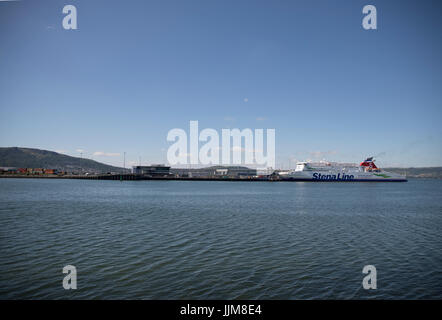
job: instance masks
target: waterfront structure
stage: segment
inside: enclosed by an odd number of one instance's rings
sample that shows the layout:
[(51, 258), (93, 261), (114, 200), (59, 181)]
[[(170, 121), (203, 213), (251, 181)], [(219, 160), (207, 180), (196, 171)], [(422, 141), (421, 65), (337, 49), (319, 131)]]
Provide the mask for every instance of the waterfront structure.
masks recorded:
[(149, 166), (133, 166), (132, 169), (132, 173), (141, 175), (156, 176), (168, 176), (170, 173), (170, 166), (160, 165), (153, 165)]
[(57, 174), (58, 172), (58, 170), (56, 169), (44, 169), (44, 173), (47, 174)]
[(26, 168), (6, 167), (0, 167), (0, 173), (11, 174), (31, 175), (50, 174), (57, 174), (60, 172), (56, 169), (52, 169), (36, 168)]
[(245, 178), (254, 177), (257, 175), (257, 171), (258, 170), (240, 166), (210, 166), (212, 167), (198, 168), (193, 169), (189, 168), (172, 168), (170, 171), (172, 174), (178, 177), (199, 178), (219, 178), (223, 177), (230, 178)]
[(15, 167), (0, 167), (0, 173), (17, 173), (17, 168)]

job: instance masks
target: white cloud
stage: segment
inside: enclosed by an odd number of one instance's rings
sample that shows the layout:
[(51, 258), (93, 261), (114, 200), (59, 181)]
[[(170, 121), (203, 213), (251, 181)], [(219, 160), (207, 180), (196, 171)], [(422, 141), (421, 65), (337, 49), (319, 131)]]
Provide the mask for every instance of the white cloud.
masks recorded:
[(99, 151), (97, 151), (93, 153), (93, 156), (98, 156), (113, 157), (117, 157), (121, 155), (120, 153), (111, 153)]
[(259, 121), (263, 121), (267, 119), (264, 117), (257, 117), (256, 120)]
[(55, 150), (55, 152), (62, 154), (66, 154), (69, 152), (65, 150)]
[(248, 103), (246, 102), (248, 102), (248, 98), (244, 98), (244, 102)]
[(84, 153), (84, 150), (82, 149), (76, 149), (76, 152), (80, 153)]

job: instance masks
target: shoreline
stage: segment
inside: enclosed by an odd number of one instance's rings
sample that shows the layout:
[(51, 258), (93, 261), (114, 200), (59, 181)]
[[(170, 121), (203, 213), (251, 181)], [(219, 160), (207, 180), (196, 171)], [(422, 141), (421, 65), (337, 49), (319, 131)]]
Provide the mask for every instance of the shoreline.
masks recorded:
[[(350, 180), (321, 180), (299, 179), (282, 179), (274, 176), (268, 177), (255, 177), (245, 178), (223, 177), (157, 177), (140, 175), (130, 173), (132, 174), (92, 175), (65, 175), (61, 176), (53, 175), (0, 175), (0, 178), (4, 178), (11, 179), (15, 178), (22, 179), (71, 179), (94, 180), (133, 181), (151, 180), (160, 181), (223, 181), (246, 182), (407, 182), (407, 180), (362, 180), (358, 179)], [(432, 180), (441, 180), (433, 178)]]

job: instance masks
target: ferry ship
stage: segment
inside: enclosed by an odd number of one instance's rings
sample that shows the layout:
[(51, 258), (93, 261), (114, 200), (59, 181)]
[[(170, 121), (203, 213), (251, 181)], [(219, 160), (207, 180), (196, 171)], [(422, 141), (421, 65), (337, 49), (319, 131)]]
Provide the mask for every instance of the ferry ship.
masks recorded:
[(313, 162), (298, 162), (295, 169), (284, 173), (280, 173), (280, 177), (284, 180), (307, 181), (327, 182), (328, 181), (351, 182), (355, 181), (362, 182), (374, 181), (379, 182), (407, 182), (406, 176), (395, 173), (386, 172), (377, 167), (374, 162), (373, 157), (369, 157), (358, 165), (356, 164), (350, 164), (329, 162), (323, 161), (315, 163)]

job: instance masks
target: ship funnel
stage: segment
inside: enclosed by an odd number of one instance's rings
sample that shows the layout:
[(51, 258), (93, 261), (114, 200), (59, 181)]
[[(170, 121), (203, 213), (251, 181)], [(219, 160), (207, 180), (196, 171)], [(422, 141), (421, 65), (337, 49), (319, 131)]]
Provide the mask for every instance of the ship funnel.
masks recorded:
[(377, 169), (377, 167), (374, 163), (373, 157), (370, 157), (368, 158), (362, 162), (360, 164), (361, 167), (367, 167), (373, 169)]

